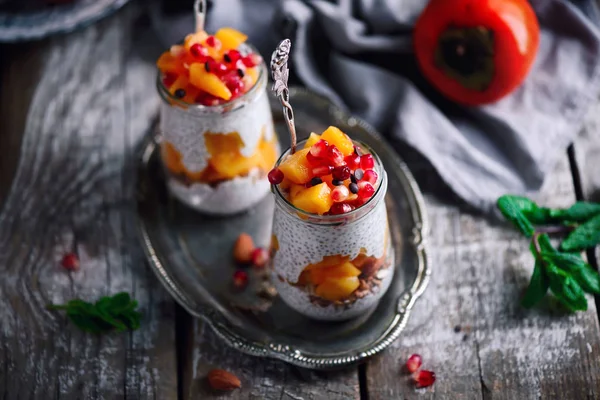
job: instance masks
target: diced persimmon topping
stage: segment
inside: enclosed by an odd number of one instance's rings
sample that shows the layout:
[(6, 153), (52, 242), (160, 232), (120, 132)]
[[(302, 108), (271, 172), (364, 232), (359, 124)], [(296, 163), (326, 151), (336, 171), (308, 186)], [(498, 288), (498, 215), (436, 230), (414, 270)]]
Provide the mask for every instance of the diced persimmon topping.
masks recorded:
[(175, 45), (161, 55), (157, 61), (157, 66), (162, 74), (162, 83), (172, 96), (187, 103), (211, 106), (222, 104), (236, 98), (249, 91), (255, 84), (259, 76), (258, 69), (262, 61), (260, 56), (245, 49), (243, 53), (240, 47), (247, 39), (246, 35), (232, 28), (220, 28), (213, 37), (202, 31), (187, 35), (182, 45)]
[[(349, 298), (359, 286), (362, 279), (367, 279), (375, 273), (383, 264), (383, 258), (378, 259), (372, 256), (368, 256), (364, 253), (360, 253), (357, 257), (352, 260), (347, 256), (336, 255), (324, 257), (319, 263), (314, 264), (310, 264), (304, 268), (297, 280), (296, 285), (303, 287), (312, 286), (314, 290), (314, 294), (326, 300), (335, 301), (343, 300)], [(363, 269), (363, 267), (368, 265), (371, 268)]]
[(375, 170), (375, 160), (371, 154), (364, 154), (345, 133), (335, 127), (331, 126), (320, 135), (312, 132), (304, 145), (302, 149), (284, 159), (277, 168), (273, 169), (269, 179), (272, 185), (278, 185), (292, 204), (302, 210), (310, 213), (336, 215), (345, 214), (366, 203), (374, 194), (379, 175)]

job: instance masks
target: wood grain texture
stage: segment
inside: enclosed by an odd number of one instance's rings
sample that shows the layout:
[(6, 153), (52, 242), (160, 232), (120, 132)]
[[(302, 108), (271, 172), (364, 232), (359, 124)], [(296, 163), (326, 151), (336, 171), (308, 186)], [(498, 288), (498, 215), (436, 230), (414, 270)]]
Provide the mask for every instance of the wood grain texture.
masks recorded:
[[(533, 265), (527, 241), (504, 223), (495, 223), (451, 205), (443, 204), (428, 193), (426, 197), (432, 228), (430, 240), (433, 272), (431, 282), (422, 300), (417, 302), (405, 334), (383, 355), (372, 360), (367, 366), (367, 387), (370, 400), (399, 398), (506, 399), (535, 399), (544, 398), (583, 399), (600, 398), (600, 334), (594, 301), (590, 298), (590, 310), (573, 315), (562, 315), (550, 300), (532, 310), (524, 310), (519, 305), (520, 295), (527, 285)], [(574, 201), (573, 185), (566, 156), (547, 181), (537, 200), (550, 206), (564, 206)], [(408, 376), (402, 372), (402, 365), (411, 353), (420, 353), (424, 359), (424, 368), (434, 370), (438, 380), (432, 388), (414, 390)], [(426, 167), (414, 166), (421, 185), (426, 188), (437, 188), (439, 183)]]
[[(14, 58), (6, 76), (3, 69), (3, 83), (17, 72), (21, 85), (31, 85), (31, 103), (26, 110), (21, 100), (2, 106), (3, 119), (28, 113), (21, 140), (8, 140), (9, 147), (2, 147), (2, 154), (21, 154), (11, 190), (0, 213), (0, 373), (0, 397), (7, 399), (175, 399), (177, 395), (174, 322), (174, 304), (147, 267), (137, 240), (133, 197), (134, 179), (134, 147), (149, 128), (156, 112), (158, 100), (154, 90), (155, 71), (151, 61), (160, 51), (145, 48), (141, 43), (155, 43), (144, 26), (136, 25), (139, 15), (138, 5), (134, 3), (115, 16), (74, 34), (55, 38), (38, 44), (42, 50), (40, 64), (29, 63), (27, 57)], [(130, 333), (95, 336), (78, 331), (61, 313), (45, 311), (48, 302), (61, 303), (75, 297), (91, 300), (120, 291), (130, 292), (139, 302), (144, 315), (141, 330)], [(61, 258), (66, 251), (75, 251), (81, 259), (81, 271), (69, 273), (59, 267)], [(9, 122), (17, 127), (20, 122)]]
[[(357, 367), (335, 372), (315, 372), (297, 368), (278, 361), (248, 356), (226, 346), (212, 331), (206, 324), (196, 319), (191, 324), (190, 349), (183, 368), (190, 373), (186, 379), (183, 393), (186, 400), (219, 398), (253, 400), (312, 400), (316, 399), (339, 400), (360, 399), (360, 394)], [(226, 369), (239, 377), (242, 382), (242, 388), (225, 395), (211, 390), (206, 379), (208, 372), (214, 368)]]

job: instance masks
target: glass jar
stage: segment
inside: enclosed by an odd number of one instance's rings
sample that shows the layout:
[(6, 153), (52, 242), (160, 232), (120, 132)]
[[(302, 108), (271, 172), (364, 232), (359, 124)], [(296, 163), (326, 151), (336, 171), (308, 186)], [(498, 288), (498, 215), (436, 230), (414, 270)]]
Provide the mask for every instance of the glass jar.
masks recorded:
[[(273, 259), (272, 263), (274, 283), (282, 299), (291, 307), (302, 314), (319, 320), (342, 320), (356, 317), (375, 307), (379, 300), (389, 287), (394, 273), (394, 256), (388, 224), (385, 197), (387, 189), (387, 176), (377, 155), (371, 152), (375, 161), (375, 169), (379, 175), (375, 193), (364, 205), (348, 213), (340, 215), (318, 215), (305, 212), (292, 205), (278, 186), (274, 186), (275, 204), (272, 244)], [(358, 143), (362, 150), (370, 151), (366, 145)], [(278, 160), (278, 166), (285, 157), (289, 150)]]
[(157, 82), (158, 91), (163, 101), (160, 108), (161, 156), (167, 177), (167, 184), (172, 194), (184, 203), (195, 209), (206, 213), (220, 215), (234, 214), (245, 210), (256, 204), (268, 193), (270, 186), (267, 175), (278, 157), (280, 149), (274, 129), (267, 93), (267, 71), (264, 61), (260, 66), (257, 80), (253, 87), (246, 93), (225, 104), (210, 106), (187, 103), (173, 96), (163, 84), (160, 73)]

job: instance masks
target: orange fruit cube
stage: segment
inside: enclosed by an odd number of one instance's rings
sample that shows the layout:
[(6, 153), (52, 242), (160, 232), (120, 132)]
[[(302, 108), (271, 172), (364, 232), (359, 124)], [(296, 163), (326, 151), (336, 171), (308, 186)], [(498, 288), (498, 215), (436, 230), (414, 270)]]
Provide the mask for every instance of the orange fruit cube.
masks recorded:
[(313, 132), (312, 131), (304, 146), (304, 149), (310, 148), (311, 147), (318, 142), (321, 138), (321, 136)]
[(360, 284), (358, 277), (352, 276), (353, 277), (333, 278), (328, 278), (316, 288), (315, 293), (318, 296), (327, 300), (334, 301), (342, 300), (349, 297), (359, 286)]
[(321, 139), (325, 140), (331, 145), (335, 145), (341, 152), (345, 157), (354, 153), (354, 145), (352, 141), (346, 134), (336, 127), (331, 126), (325, 130), (321, 136)]
[(186, 170), (181, 160), (182, 156), (180, 152), (169, 142), (165, 141), (161, 146), (161, 150), (162, 160), (167, 169), (172, 173), (177, 175), (182, 173)]
[(303, 270), (308, 271), (313, 269), (320, 268), (329, 267), (339, 265), (348, 261), (349, 261), (349, 256), (333, 255), (323, 257), (323, 260), (315, 264), (310, 264)]
[(156, 65), (161, 72), (166, 73), (185, 74), (185, 68), (183, 64), (182, 59), (174, 56), (168, 51), (162, 54), (157, 61)]
[(306, 156), (310, 149), (304, 149), (298, 151), (292, 155), (290, 155), (279, 165), (279, 169), (284, 173), (284, 177), (294, 183), (299, 184), (306, 184), (311, 178), (311, 166), (307, 160)]
[(305, 185), (291, 184), (289, 191), (290, 191), (290, 197), (292, 200), (296, 197), (299, 192), (305, 189)]
[(326, 279), (333, 278), (353, 277), (361, 275), (361, 271), (349, 262), (345, 262), (345, 263), (335, 266), (314, 269), (310, 270), (310, 277), (313, 284), (318, 285), (322, 284)]
[(292, 199), (292, 204), (296, 207), (307, 212), (321, 215), (328, 211), (331, 207), (333, 203), (331, 196), (331, 190), (325, 182), (319, 184), (301, 191)]
[(225, 83), (221, 81), (217, 75), (206, 71), (204, 64), (199, 63), (195, 63), (190, 66), (190, 76), (189, 81), (195, 86), (200, 89), (217, 97), (219, 97), (225, 100), (229, 100), (232, 96), (231, 92), (227, 87)]
[(187, 77), (182, 75), (181, 74), (169, 88), (169, 93), (174, 96), (176, 91), (179, 89), (183, 89), (185, 90), (189, 83), (189, 81)]
[(232, 28), (225, 27), (220, 29), (216, 32), (214, 36), (221, 42), (223, 50), (236, 49), (243, 43), (247, 40), (248, 36)]

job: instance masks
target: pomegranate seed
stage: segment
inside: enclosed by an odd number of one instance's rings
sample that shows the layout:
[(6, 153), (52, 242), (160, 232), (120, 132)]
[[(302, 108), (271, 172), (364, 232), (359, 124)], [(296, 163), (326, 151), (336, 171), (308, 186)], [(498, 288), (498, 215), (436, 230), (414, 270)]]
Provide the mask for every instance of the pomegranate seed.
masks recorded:
[(418, 354), (412, 354), (409, 358), (406, 363), (406, 367), (408, 371), (408, 372), (412, 373), (416, 371), (421, 367), (422, 363), (422, 357)]
[(359, 156), (355, 153), (348, 156), (346, 156), (344, 160), (348, 167), (352, 170), (359, 168), (360, 164), (360, 156)]
[(165, 87), (169, 87), (174, 83), (177, 78), (177, 76), (176, 74), (168, 73), (163, 77), (163, 84)]
[(220, 104), (221, 100), (220, 98), (204, 92), (204, 93), (199, 94), (196, 99), (196, 102), (203, 105), (208, 106), (214, 106)]
[(284, 174), (281, 170), (277, 168), (273, 168), (268, 174), (268, 179), (271, 184), (276, 185), (282, 182), (284, 178)]
[[(316, 167), (311, 170), (313, 176), (319, 177), (327, 175), (331, 173), (334, 167), (326, 165), (322, 165)], [(307, 156), (311, 154), (309, 152)]]
[(206, 45), (210, 46), (211, 47), (220, 48), (221, 44), (220, 41), (213, 36), (211, 35), (212, 36), (208, 36), (205, 41)]
[(331, 207), (329, 211), (330, 215), (337, 215), (346, 213), (352, 211), (352, 206), (346, 203), (334, 203)]
[(253, 67), (259, 65), (262, 61), (262, 57), (260, 57), (260, 55), (253, 53), (247, 56), (243, 57), (242, 60), (243, 64), (247, 67)]
[(336, 186), (331, 193), (331, 197), (334, 202), (338, 203), (343, 201), (347, 199), (350, 194), (350, 193), (349, 189), (345, 186)]
[(320, 140), (312, 146), (308, 152), (316, 158), (327, 158), (329, 149), (330, 148), (328, 142), (325, 140)]
[(368, 199), (374, 194), (375, 190), (373, 186), (370, 183), (363, 181), (358, 184), (358, 195), (359, 199), (363, 200), (367, 200)]
[(191, 46), (189, 50), (191, 55), (196, 58), (207, 57), (208, 55), (208, 50), (200, 45), (199, 43), (196, 43)]
[(323, 158), (324, 159), (318, 158), (317, 158), (309, 152), (308, 152), (306, 157), (309, 163), (314, 166), (328, 166), (328, 162), (327, 159)]
[[(244, 89), (244, 84), (242, 80), (238, 75), (237, 72), (233, 71), (235, 72), (230, 72), (225, 75), (222, 79), (223, 81), (229, 89), (233, 92), (238, 91), (242, 91), (243, 87)], [(223, 65), (225, 64), (220, 64)]]
[(252, 263), (255, 267), (259, 268), (263, 268), (267, 263), (269, 259), (269, 254), (267, 250), (263, 248), (257, 247), (252, 253)]
[(364, 170), (372, 169), (374, 166), (374, 160), (371, 154), (366, 154), (362, 156), (360, 160), (361, 168)]
[(343, 181), (350, 178), (351, 172), (349, 167), (344, 165), (336, 167), (333, 170), (332, 175), (334, 179)]
[(238, 270), (234, 272), (233, 276), (233, 280), (232, 282), (234, 287), (238, 289), (242, 289), (245, 288), (248, 283), (248, 275), (246, 271), (240, 270)]
[(79, 270), (80, 263), (77, 255), (73, 253), (68, 253), (63, 256), (63, 257), (61, 261), (61, 264), (64, 269), (71, 271), (75, 271)]
[(327, 153), (327, 159), (335, 166), (339, 166), (343, 165), (344, 161), (344, 159), (343, 155), (340, 150), (336, 147), (334, 146), (330, 146)]
[(363, 180), (372, 184), (373, 186), (377, 182), (378, 176), (378, 174), (373, 170), (368, 170), (364, 173)]
[(239, 59), (240, 61), (241, 56), (239, 52), (239, 51), (232, 49), (227, 52), (224, 57), (224, 60), (230, 63), (234, 63), (235, 64)]
[(363, 170), (359, 168), (360, 169), (356, 169), (354, 172), (355, 179), (358, 181), (362, 180), (364, 176), (364, 172)]
[(210, 72), (218, 75), (222, 75), (228, 72), (228, 70), (227, 66), (223, 63), (216, 62), (215, 60), (211, 59), (209, 59), (205, 64), (205, 65), (207, 72)]
[(413, 378), (415, 382), (417, 388), (424, 388), (433, 385), (436, 379), (435, 373), (431, 371), (427, 370), (421, 370), (414, 373)]

